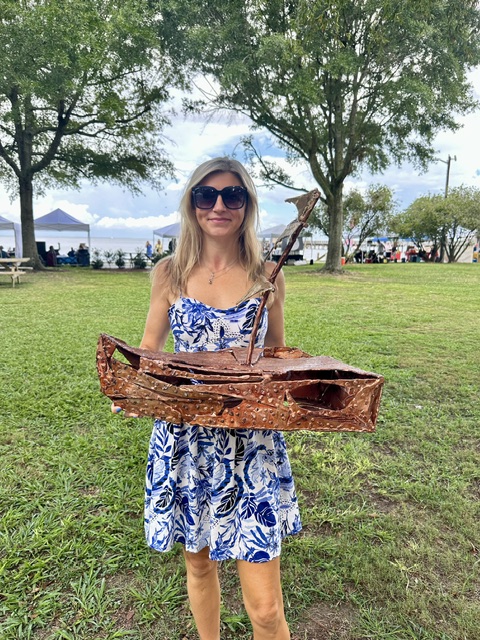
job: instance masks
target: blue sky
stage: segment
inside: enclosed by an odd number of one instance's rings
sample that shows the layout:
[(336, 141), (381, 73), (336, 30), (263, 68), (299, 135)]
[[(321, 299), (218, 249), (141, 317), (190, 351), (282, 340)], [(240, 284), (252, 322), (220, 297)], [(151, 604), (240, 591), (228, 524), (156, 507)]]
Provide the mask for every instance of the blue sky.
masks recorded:
[[(219, 155), (231, 155), (241, 136), (252, 133), (257, 147), (265, 157), (279, 160), (292, 176), (296, 185), (307, 188), (317, 187), (307, 165), (291, 167), (284, 159), (273, 138), (266, 132), (250, 130), (248, 118), (228, 115), (208, 119), (175, 117), (170, 129), (164, 132), (170, 138), (166, 148), (176, 168), (176, 181), (167, 181), (163, 192), (158, 193), (145, 186), (143, 195), (134, 196), (118, 187), (84, 184), (80, 191), (50, 189), (46, 195), (34, 201), (35, 218), (43, 215), (58, 207), (84, 222), (89, 222), (94, 236), (142, 238), (157, 228), (167, 225), (177, 220), (176, 208), (185, 182), (192, 170), (203, 161)], [(444, 132), (438, 135), (435, 142), (438, 157), (445, 161), (449, 155), (458, 157), (451, 163), (450, 188), (463, 184), (480, 187), (480, 116), (478, 111), (458, 120), (464, 126), (456, 133)], [(402, 208), (424, 193), (444, 193), (447, 164), (438, 162), (431, 165), (423, 175), (407, 163), (401, 167), (391, 166), (382, 174), (372, 176), (366, 172), (354, 179), (347, 179), (345, 186), (347, 192), (353, 186), (362, 189), (373, 183), (382, 183), (393, 189), (397, 200)], [(267, 189), (259, 186), (261, 227), (265, 229), (279, 223), (286, 223), (296, 214), (293, 206), (283, 201), (294, 193), (284, 188)], [(19, 201), (10, 202), (4, 190), (0, 186), (0, 215), (14, 221), (19, 222)], [(470, 74), (476, 98), (480, 100), (480, 68)], [(241, 150), (237, 150), (237, 157), (241, 160)]]

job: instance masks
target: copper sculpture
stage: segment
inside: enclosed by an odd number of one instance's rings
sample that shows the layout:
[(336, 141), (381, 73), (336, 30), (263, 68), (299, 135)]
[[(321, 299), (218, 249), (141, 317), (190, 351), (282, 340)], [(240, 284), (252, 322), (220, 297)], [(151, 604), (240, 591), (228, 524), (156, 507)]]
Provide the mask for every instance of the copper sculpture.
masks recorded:
[[(212, 352), (154, 352), (129, 346), (125, 342), (104, 334), (100, 336), (97, 349), (97, 366), (102, 392), (123, 409), (138, 415), (162, 418), (175, 423), (186, 422), (208, 427), (289, 430), (306, 429), (316, 431), (374, 431), (384, 380), (382, 376), (352, 367), (330, 357), (321, 356), (313, 357), (297, 348), (279, 347), (253, 348), (263, 309), (272, 290), (275, 279), (290, 250), (319, 198), (320, 193), (316, 190), (290, 201), (296, 204), (300, 214), (281, 236), (290, 238), (270, 277), (255, 284), (245, 297), (263, 296), (254, 323), (248, 349), (234, 348)], [(113, 358), (115, 352), (122, 354), (126, 362)]]

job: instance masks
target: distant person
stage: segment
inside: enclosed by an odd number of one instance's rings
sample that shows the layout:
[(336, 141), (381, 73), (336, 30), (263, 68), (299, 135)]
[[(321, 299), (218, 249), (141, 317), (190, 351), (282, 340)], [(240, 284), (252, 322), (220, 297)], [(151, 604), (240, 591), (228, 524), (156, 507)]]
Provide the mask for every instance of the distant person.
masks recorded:
[(0, 246), (0, 258), (7, 258), (9, 257), (7, 252), (5, 250), (4, 252), (3, 246)]
[(363, 263), (363, 251), (361, 250), (357, 250), (354, 255), (354, 259), (356, 263)]
[(78, 265), (81, 266), (89, 266), (90, 264), (90, 255), (88, 249), (84, 243), (80, 243), (78, 251), (77, 249), (77, 256), (76, 254)]
[(66, 264), (75, 265), (77, 265), (77, 253), (73, 247), (72, 246), (70, 250), (67, 254), (67, 258), (65, 258), (63, 262)]
[(151, 243), (147, 240), (145, 246), (145, 252), (148, 258), (151, 258), (153, 254), (153, 248)]
[(53, 246), (50, 246), (48, 251), (46, 254), (46, 263), (48, 267), (56, 267), (57, 265), (57, 254)]
[(426, 250), (424, 249), (420, 249), (418, 253), (418, 259), (421, 261), (426, 262), (428, 259), (428, 255)]
[(407, 262), (416, 262), (417, 260), (417, 252), (414, 246), (408, 246), (406, 252), (406, 256)]
[(163, 250), (162, 242), (159, 240), (158, 239), (155, 245), (155, 252), (156, 254), (160, 254), (164, 251)]

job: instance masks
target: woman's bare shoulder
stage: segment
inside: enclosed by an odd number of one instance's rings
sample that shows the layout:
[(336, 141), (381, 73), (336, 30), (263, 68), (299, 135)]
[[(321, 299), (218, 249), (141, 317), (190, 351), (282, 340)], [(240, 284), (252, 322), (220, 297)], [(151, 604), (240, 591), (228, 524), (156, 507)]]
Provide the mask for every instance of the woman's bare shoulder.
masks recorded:
[(173, 256), (169, 255), (163, 258), (162, 258), (155, 264), (154, 269), (155, 272), (164, 273), (168, 272), (170, 268), (172, 261), (172, 257)]
[(273, 271), (277, 264), (273, 261), (265, 261), (264, 264), (264, 276), (269, 277)]
[(158, 297), (167, 298), (170, 304), (173, 303), (174, 295), (172, 286), (171, 271), (171, 256), (167, 256), (158, 262), (155, 266), (151, 276), (152, 284), (152, 295)]
[[(265, 261), (264, 264), (264, 274), (266, 278), (269, 278), (272, 274), (273, 271), (277, 265), (277, 263), (273, 261)], [(276, 282), (284, 282), (284, 277), (282, 269), (281, 268), (276, 277), (275, 283)]]
[[(274, 293), (270, 295), (267, 303), (267, 307), (271, 310), (275, 303), (282, 305), (285, 295), (285, 283), (283, 271), (280, 269), (274, 281), (274, 285), (275, 289)], [(264, 275), (268, 280), (271, 276), (273, 271), (278, 264), (273, 261), (265, 261), (264, 266)]]

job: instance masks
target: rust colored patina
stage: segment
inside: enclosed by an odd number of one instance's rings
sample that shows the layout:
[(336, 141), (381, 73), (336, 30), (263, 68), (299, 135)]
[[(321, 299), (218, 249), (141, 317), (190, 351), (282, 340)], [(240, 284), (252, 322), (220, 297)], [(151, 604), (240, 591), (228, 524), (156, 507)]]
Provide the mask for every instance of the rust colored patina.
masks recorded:
[[(278, 240), (288, 237), (288, 243), (270, 277), (260, 279), (243, 298), (263, 296), (253, 326), (249, 347), (208, 352), (180, 352), (173, 354), (134, 348), (119, 339), (103, 334), (99, 338), (97, 350), (97, 367), (102, 390), (116, 405), (133, 414), (158, 418), (177, 423), (186, 422), (208, 427), (286, 430), (341, 431), (371, 432), (375, 429), (384, 379), (381, 375), (357, 369), (327, 356), (314, 357), (296, 348), (282, 347), (253, 348), (260, 320), (277, 275), (297, 237), (306, 224), (320, 194), (317, 190), (289, 200), (297, 205), (298, 215)], [(117, 352), (125, 358), (123, 362), (113, 356)]]
[[(332, 358), (323, 356), (313, 357), (298, 349), (287, 347), (254, 349), (251, 365), (246, 363), (246, 349), (230, 349), (213, 352), (181, 352), (174, 354), (155, 352), (132, 347), (120, 340), (102, 333), (98, 343), (97, 364), (102, 390), (114, 403), (129, 412), (140, 415), (162, 418), (176, 423), (187, 422), (209, 427), (287, 430), (306, 429), (316, 431), (373, 431), (377, 418), (383, 382), (382, 376), (357, 369)], [(126, 363), (114, 358), (114, 352), (122, 353)]]

